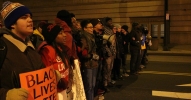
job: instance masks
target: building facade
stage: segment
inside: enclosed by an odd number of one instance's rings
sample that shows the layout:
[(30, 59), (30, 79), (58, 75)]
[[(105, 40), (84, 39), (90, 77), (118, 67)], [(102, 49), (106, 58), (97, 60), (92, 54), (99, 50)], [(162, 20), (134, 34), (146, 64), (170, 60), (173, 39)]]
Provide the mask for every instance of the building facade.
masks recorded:
[[(64, 9), (69, 11), (75, 14), (77, 19), (96, 18), (110, 17), (113, 19), (113, 23), (117, 23), (123, 25), (125, 24), (129, 26), (129, 32), (131, 29), (131, 23), (134, 22), (138, 22), (148, 27), (151, 32), (153, 39), (157, 39), (159, 44), (163, 44), (163, 40), (165, 32), (164, 31), (165, 18), (166, 14), (164, 12), (165, 0), (10, 0), (13, 2), (18, 2), (22, 3), (30, 8), (33, 14), (33, 18), (34, 22), (36, 22), (42, 20), (46, 20), (49, 22), (54, 22), (54, 18), (55, 18), (58, 11)], [(170, 39), (169, 37), (170, 44), (191, 44), (191, 0), (168, 0), (168, 11), (170, 23)], [(0, 2), (2, 5), (2, 2), (7, 0), (4, 0)]]

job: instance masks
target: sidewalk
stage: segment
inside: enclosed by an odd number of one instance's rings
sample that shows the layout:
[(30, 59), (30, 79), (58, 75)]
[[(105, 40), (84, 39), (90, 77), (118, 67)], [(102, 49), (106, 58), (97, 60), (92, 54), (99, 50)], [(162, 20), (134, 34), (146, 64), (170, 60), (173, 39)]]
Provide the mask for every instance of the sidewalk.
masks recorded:
[(180, 56), (191, 56), (191, 45), (173, 45), (169, 46), (169, 51), (165, 51), (164, 52), (163, 47), (164, 46), (160, 45), (158, 46), (158, 50), (153, 51), (155, 50), (148, 50), (148, 54), (151, 55), (165, 55)]

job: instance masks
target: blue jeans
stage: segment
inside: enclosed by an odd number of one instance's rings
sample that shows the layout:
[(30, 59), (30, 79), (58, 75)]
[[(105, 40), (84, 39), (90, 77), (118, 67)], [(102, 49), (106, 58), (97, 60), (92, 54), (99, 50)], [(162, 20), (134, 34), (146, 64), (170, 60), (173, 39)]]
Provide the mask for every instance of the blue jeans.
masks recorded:
[(82, 77), (84, 85), (84, 86), (86, 97), (87, 100), (94, 100), (94, 90), (96, 81), (97, 73), (97, 68), (86, 68), (82, 69)]

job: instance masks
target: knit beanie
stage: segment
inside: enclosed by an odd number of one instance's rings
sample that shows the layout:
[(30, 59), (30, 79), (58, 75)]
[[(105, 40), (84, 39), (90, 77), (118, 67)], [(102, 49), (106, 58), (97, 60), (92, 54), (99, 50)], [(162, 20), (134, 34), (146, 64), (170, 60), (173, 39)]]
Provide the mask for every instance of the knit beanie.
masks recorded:
[(5, 26), (5, 27), (10, 29), (12, 24), (16, 23), (17, 20), (22, 16), (26, 14), (30, 14), (32, 17), (32, 14), (29, 9), (25, 6), (19, 3), (13, 3), (9, 1), (7, 1), (3, 3), (2, 7), (3, 7), (1, 11), (1, 15), (3, 19)]
[(59, 33), (62, 29), (59, 25), (55, 25), (50, 23), (48, 23), (42, 26), (42, 35), (44, 36), (45, 40), (48, 44), (52, 44), (52, 43), (56, 38)]
[(58, 10), (57, 17), (57, 18), (61, 19), (61, 20), (66, 22), (68, 25), (69, 26), (71, 27), (72, 25), (71, 17), (71, 13), (70, 13), (66, 10), (60, 10), (59, 12)]
[(94, 28), (99, 22), (101, 23), (100, 19), (91, 19), (90, 21), (92, 24)]
[(123, 29), (127, 32), (128, 32), (128, 26), (126, 25), (124, 25), (120, 28)]

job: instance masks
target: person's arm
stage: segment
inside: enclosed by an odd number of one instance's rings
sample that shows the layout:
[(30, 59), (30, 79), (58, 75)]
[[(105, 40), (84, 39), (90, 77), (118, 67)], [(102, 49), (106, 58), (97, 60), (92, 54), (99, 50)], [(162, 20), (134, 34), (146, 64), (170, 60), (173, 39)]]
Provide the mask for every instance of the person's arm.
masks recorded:
[(137, 46), (141, 43), (140, 42), (136, 40), (136, 34), (134, 30), (132, 33), (131, 31), (129, 38), (130, 36), (129, 40), (131, 45)]
[(81, 54), (82, 58), (91, 58), (91, 56), (92, 55), (88, 54), (88, 47), (87, 42), (85, 38), (81, 38), (82, 47), (81, 48)]

